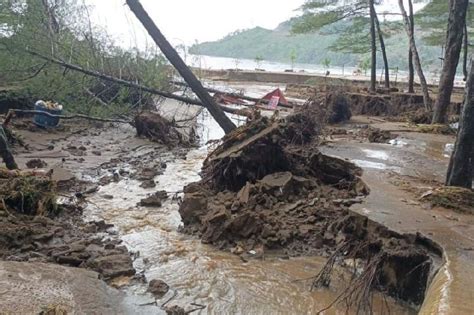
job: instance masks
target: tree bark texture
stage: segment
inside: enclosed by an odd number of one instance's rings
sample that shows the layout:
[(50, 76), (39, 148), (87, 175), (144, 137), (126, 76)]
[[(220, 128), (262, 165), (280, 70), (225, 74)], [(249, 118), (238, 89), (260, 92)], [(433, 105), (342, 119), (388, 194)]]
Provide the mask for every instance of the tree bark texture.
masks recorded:
[(438, 124), (447, 122), (447, 112), (451, 99), (457, 67), (459, 62), (460, 54), (463, 42), (463, 35), (466, 22), (466, 16), (469, 0), (450, 0), (449, 8), (450, 7), (446, 40), (446, 46), (443, 66), (439, 83), (438, 92), (438, 98), (435, 105), (432, 123)]
[[(412, 48), (409, 48), (408, 59), (408, 68), (409, 72), (408, 79), (408, 93), (413, 93), (415, 92), (414, 87), (414, 81), (415, 71), (413, 61), (413, 55), (411, 49)], [(414, 17), (413, 6), (412, 2), (409, 2), (409, 11), (410, 17), (409, 15), (410, 27), (411, 31), (414, 35)]]
[(131, 10), (140, 21), (166, 57), (176, 69), (191, 88), (221, 127), (225, 133), (229, 133), (236, 128), (235, 124), (231, 121), (204, 88), (201, 83), (187, 66), (176, 51), (167, 40), (149, 16), (141, 4), (139, 0), (127, 0), (126, 2)]
[[(408, 19), (407, 13), (404, 7), (403, 0), (399, 0), (399, 5), (404, 21), (407, 34), (409, 39), (409, 43), (410, 49), (413, 55), (414, 65), (419, 77), (423, 95), (424, 105), (427, 110), (431, 110), (431, 101), (427, 84), (426, 79), (423, 72), (421, 62), (416, 45), (414, 34), (411, 27), (409, 17)], [(413, 0), (409, 0), (409, 4), (412, 5), (411, 2)]]
[(463, 69), (464, 81), (467, 81), (468, 73), (467, 65), (468, 59), (468, 49), (469, 47), (468, 36), (467, 20), (465, 24), (464, 24), (463, 43)]
[(449, 186), (457, 186), (472, 189), (472, 184), (474, 171), (473, 166), (474, 168), (474, 64), (471, 59), (471, 67), (466, 86), (466, 90), (464, 102), (455, 146), (449, 165), (446, 183)]

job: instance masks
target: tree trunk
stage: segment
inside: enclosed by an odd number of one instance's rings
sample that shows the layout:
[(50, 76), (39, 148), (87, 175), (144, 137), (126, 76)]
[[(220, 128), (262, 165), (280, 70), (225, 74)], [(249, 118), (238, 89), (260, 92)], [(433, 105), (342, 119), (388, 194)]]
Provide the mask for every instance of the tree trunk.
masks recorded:
[(201, 83), (186, 65), (179, 55), (167, 40), (146, 12), (141, 4), (138, 0), (127, 0), (126, 2), (132, 11), (140, 21), (166, 57), (177, 70), (183, 78), (189, 85), (193, 91), (199, 98), (224, 131), (226, 133), (228, 133), (235, 129), (235, 125), (225, 114), (209, 94), (204, 88)]
[[(411, 48), (409, 48), (408, 59), (408, 68), (409, 72), (408, 79), (408, 93), (413, 93), (415, 92), (414, 87), (414, 79), (415, 71), (413, 63), (413, 56)], [(410, 17), (409, 15), (410, 27), (411, 31), (414, 35), (414, 18), (413, 5), (411, 1), (409, 3), (409, 11)]]
[(11, 170), (18, 169), (18, 167), (11, 152), (9, 148), (7, 137), (2, 127), (0, 125), (0, 156), (3, 160), (7, 168), (7, 169)]
[(449, 165), (446, 183), (449, 186), (457, 186), (472, 189), (474, 158), (474, 64), (471, 59), (471, 67), (466, 86), (466, 90), (462, 113), (461, 114), (456, 143)]
[(374, 8), (374, 0), (369, 0), (370, 12), (370, 23), (371, 45), (371, 75), (370, 88), (370, 92), (375, 93), (376, 89), (376, 52), (377, 54), (376, 47), (376, 39), (375, 20), (375, 16), (376, 14)]
[(438, 90), (438, 98), (435, 107), (432, 123), (437, 124), (442, 123), (446, 123), (447, 119), (447, 110), (450, 104), (454, 81), (458, 64), (459, 63), (460, 53), (463, 41), (463, 35), (466, 22), (466, 16), (469, 0), (450, 0), (450, 8), (446, 41), (446, 46), (444, 58), (444, 62), (441, 74)]
[[(414, 36), (414, 32), (412, 30), (408, 16), (404, 7), (403, 0), (399, 0), (399, 5), (404, 21), (406, 30), (409, 40), (410, 49), (413, 55), (414, 62), (415, 68), (417, 72), (419, 77), (423, 95), (424, 105), (427, 110), (431, 110), (431, 101), (427, 84), (426, 79), (423, 72), (421, 63), (420, 58), (418, 53)], [(410, 5), (412, 0), (408, 0)]]
[(379, 40), (382, 54), (384, 63), (385, 73), (385, 87), (390, 90), (390, 75), (388, 61), (384, 40), (379, 21), (379, 20), (374, 8), (375, 16), (375, 22), (377, 30), (377, 32), (379, 36)]
[(467, 67), (468, 53), (468, 35), (467, 20), (465, 24), (464, 23), (463, 44), (463, 69), (464, 81), (467, 81), (468, 73)]

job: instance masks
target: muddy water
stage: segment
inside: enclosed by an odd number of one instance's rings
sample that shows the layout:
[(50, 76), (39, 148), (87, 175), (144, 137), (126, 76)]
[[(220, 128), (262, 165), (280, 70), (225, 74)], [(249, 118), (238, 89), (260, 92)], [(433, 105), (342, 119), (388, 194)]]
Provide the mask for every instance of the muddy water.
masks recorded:
[[(102, 187), (98, 194), (91, 198), (91, 204), (86, 211), (86, 216), (91, 219), (103, 219), (115, 225), (119, 234), (130, 250), (136, 253), (135, 266), (138, 272), (142, 272), (148, 280), (161, 279), (170, 285), (171, 290), (164, 298), (158, 301), (158, 306), (172, 296), (176, 291), (176, 296), (169, 305), (178, 305), (192, 310), (191, 302), (206, 305), (201, 314), (313, 314), (329, 305), (338, 296), (338, 291), (345, 287), (344, 280), (335, 280), (335, 289), (310, 292), (308, 281), (294, 281), (308, 278), (317, 274), (326, 260), (319, 257), (290, 258), (274, 255), (263, 260), (252, 260), (244, 263), (239, 257), (203, 244), (197, 239), (177, 232), (181, 222), (177, 201), (169, 200), (159, 208), (146, 208), (135, 206), (142, 198), (157, 190), (165, 190), (179, 198), (183, 186), (199, 179), (200, 168), (210, 148), (206, 144), (189, 152), (186, 158), (169, 163), (165, 173), (157, 177), (157, 187), (151, 190), (140, 188), (138, 181), (127, 179)], [(155, 306), (145, 305), (155, 300), (146, 293), (146, 284), (133, 283), (125, 289), (127, 297), (123, 307), (130, 313), (155, 313), (160, 310)], [(205, 116), (201, 121), (201, 132), (203, 144), (212, 139), (219, 139), (222, 135), (216, 125)], [(413, 312), (389, 301), (391, 312), (400, 314)], [(327, 314), (345, 314), (346, 306), (340, 305), (331, 309)], [(378, 297), (375, 302), (376, 310), (378, 305), (382, 306), (382, 298)], [(113, 195), (113, 200), (105, 199), (104, 195)]]

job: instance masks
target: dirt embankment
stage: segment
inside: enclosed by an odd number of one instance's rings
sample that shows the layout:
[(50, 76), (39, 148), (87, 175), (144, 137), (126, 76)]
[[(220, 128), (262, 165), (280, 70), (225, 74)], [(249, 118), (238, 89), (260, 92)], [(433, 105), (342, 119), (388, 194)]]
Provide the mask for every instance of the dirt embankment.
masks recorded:
[(283, 120), (262, 118), (238, 129), (224, 138), (222, 144), (207, 157), (202, 170), (203, 180), (186, 187), (184, 199), (180, 207), (185, 232), (198, 235), (206, 242), (231, 251), (245, 259), (251, 256), (260, 257), (268, 250), (280, 250), (289, 255), (321, 255), (329, 257), (328, 266), (314, 280), (313, 286), (329, 286), (331, 270), (335, 263), (350, 259), (361, 262), (361, 268), (355, 271), (352, 286), (358, 293), (357, 297), (347, 293), (341, 297), (347, 304), (355, 303), (367, 306), (370, 288), (380, 288), (393, 296), (418, 305), (423, 301), (424, 293), (441, 255), (438, 247), (419, 235), (401, 235), (348, 210), (351, 204), (362, 202), (369, 189), (360, 178), (362, 170), (349, 162), (322, 154), (317, 149), (321, 123), (313, 119), (314, 103), (309, 103), (303, 110)]
[[(344, 85), (301, 85), (293, 84), (287, 86), (285, 93), (290, 96), (302, 99), (309, 99), (313, 98), (317, 95), (322, 96), (336, 93), (345, 95), (353, 115), (359, 115), (380, 116), (390, 118), (396, 120), (406, 121), (418, 124), (427, 124), (431, 123), (432, 113), (424, 108), (423, 99), (421, 94), (401, 92), (395, 89), (389, 93), (381, 90), (374, 94), (361, 87)], [(452, 120), (456, 120), (460, 112), (461, 104), (458, 102), (453, 102), (449, 108), (449, 114)]]

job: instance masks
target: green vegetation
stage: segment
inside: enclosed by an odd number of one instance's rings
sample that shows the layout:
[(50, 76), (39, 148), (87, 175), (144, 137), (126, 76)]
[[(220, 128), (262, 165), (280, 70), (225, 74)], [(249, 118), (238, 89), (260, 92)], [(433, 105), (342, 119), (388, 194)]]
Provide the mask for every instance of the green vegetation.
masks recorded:
[[(355, 25), (350, 22), (341, 22), (329, 27), (323, 27), (321, 31), (308, 34), (291, 34), (291, 26), (300, 19), (294, 18), (281, 24), (274, 31), (258, 27), (233, 33), (220, 40), (193, 45), (190, 49), (190, 53), (214, 56), (253, 59), (256, 55), (260, 55), (266, 60), (288, 63), (292, 50), (296, 52), (296, 62), (312, 64), (322, 64), (324, 59), (329, 58), (333, 66), (357, 66), (360, 60), (366, 58), (369, 50), (369, 38), (354, 41), (348, 36), (343, 36), (339, 41), (339, 35), (336, 31), (342, 29), (348, 29), (367, 37), (369, 33), (358, 30), (361, 25), (354, 21)], [(391, 68), (407, 69), (407, 63), (408, 41), (406, 35), (399, 25), (391, 23), (381, 23), (385, 33), (390, 33), (390, 37), (386, 38), (387, 53)], [(439, 66), (439, 58), (441, 54), (441, 46), (429, 46), (421, 39), (427, 33), (420, 31), (417, 33), (420, 53), (425, 68), (434, 68)], [(360, 47), (357, 52), (348, 52), (349, 46), (353, 51), (355, 43)], [(378, 64), (383, 65), (381, 54), (378, 54)]]
[(105, 115), (122, 114), (128, 109), (151, 103), (153, 97), (135, 89), (126, 88), (68, 70), (31, 55), (30, 51), (51, 58), (77, 65), (83, 68), (158, 88), (165, 87), (167, 80), (166, 61), (155, 51), (140, 52), (136, 51), (127, 51), (115, 45), (111, 39), (100, 29), (94, 29), (89, 22), (89, 9), (80, 2), (73, 0), (50, 1), (26, 0), (10, 0), (0, 2), (0, 14), (3, 22), (0, 26), (0, 86), (16, 86), (16, 92), (32, 99), (52, 100), (63, 104), (66, 111), (95, 115)]

